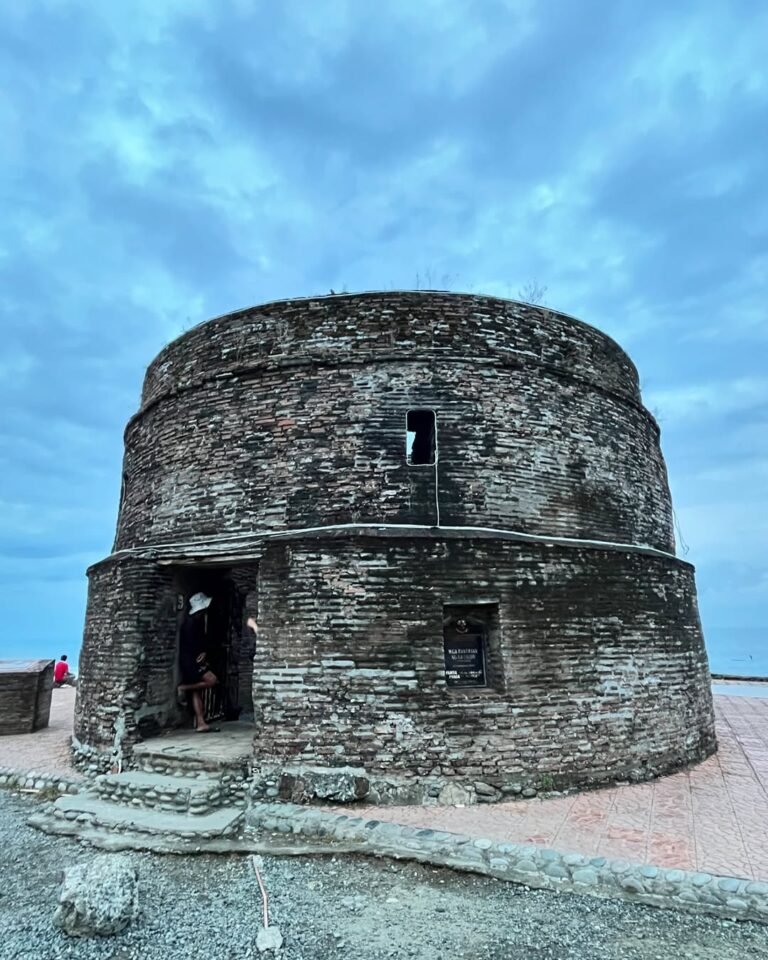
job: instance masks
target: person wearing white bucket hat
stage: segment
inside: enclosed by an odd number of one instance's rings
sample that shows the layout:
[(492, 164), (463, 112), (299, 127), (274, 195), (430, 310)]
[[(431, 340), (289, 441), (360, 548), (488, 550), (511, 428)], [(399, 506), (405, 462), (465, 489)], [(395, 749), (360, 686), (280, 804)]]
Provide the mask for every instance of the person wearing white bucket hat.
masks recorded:
[(202, 592), (197, 592), (189, 599), (190, 609), (190, 616), (208, 608), (212, 599)]
[(198, 733), (207, 733), (215, 729), (206, 723), (203, 708), (202, 691), (218, 684), (218, 678), (209, 668), (206, 647), (204, 612), (211, 605), (212, 599), (203, 592), (197, 592), (189, 599), (189, 614), (182, 625), (180, 635), (180, 657), (181, 683), (178, 687), (178, 693), (180, 698), (189, 691), (195, 718), (195, 728)]

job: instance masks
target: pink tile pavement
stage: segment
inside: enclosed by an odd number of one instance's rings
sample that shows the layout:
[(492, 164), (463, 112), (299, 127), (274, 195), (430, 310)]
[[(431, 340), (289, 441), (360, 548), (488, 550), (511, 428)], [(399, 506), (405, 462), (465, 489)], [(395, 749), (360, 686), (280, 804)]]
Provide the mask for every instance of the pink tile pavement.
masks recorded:
[[(563, 797), (464, 807), (378, 807), (355, 808), (356, 815), (522, 843), (533, 843), (563, 850), (673, 867), (768, 880), (768, 698), (715, 695), (719, 753), (695, 767), (651, 783), (610, 788)], [(72, 731), (73, 689), (55, 690), (50, 727), (32, 735), (0, 736), (0, 765), (54, 772), (72, 773), (67, 744)]]

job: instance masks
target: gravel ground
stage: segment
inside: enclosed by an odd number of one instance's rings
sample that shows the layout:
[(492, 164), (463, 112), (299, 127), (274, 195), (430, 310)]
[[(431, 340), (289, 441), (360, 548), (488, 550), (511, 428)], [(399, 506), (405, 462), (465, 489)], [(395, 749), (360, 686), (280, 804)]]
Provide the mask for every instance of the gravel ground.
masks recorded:
[[(571, 895), (560, 896), (442, 869), (363, 859), (265, 858), (264, 876), (271, 899), (271, 916), (285, 937), (282, 960), (419, 958), (425, 960), (471, 958), (475, 960), (758, 960), (768, 960), (768, 928), (752, 924), (740, 924)], [(36, 801), (0, 791), (0, 959), (51, 960), (67, 957), (106, 960), (238, 960), (260, 956), (254, 945), (261, 915), (259, 889), (247, 858), (236, 856), (163, 857), (146, 854), (128, 854), (140, 871), (142, 917), (130, 930), (112, 939), (72, 940), (54, 929), (50, 921), (58, 899), (60, 871), (67, 865), (92, 858), (95, 852), (69, 839), (48, 837), (24, 825)]]

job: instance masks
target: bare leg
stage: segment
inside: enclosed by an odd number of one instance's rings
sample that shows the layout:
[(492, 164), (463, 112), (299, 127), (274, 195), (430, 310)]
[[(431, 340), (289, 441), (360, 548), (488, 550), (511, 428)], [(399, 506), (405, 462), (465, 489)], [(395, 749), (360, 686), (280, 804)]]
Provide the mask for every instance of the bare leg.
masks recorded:
[(203, 703), (201, 691), (209, 689), (218, 684), (218, 679), (212, 671), (206, 671), (198, 682), (190, 684), (182, 684), (178, 686), (178, 692), (179, 696), (189, 692), (195, 719), (195, 729), (199, 732), (204, 732), (212, 728), (205, 721)]
[(211, 671), (207, 671), (202, 677), (200, 681), (192, 684), (182, 684), (177, 687), (179, 692), (196, 691), (210, 688), (218, 684), (218, 678)]
[(199, 691), (195, 690), (192, 694), (192, 702), (195, 718), (195, 727), (198, 732), (202, 732), (210, 728), (205, 722), (205, 720), (202, 697)]
[(215, 684), (203, 681), (189, 684), (180, 684), (177, 689), (181, 692), (196, 691), (207, 689), (215, 685)]

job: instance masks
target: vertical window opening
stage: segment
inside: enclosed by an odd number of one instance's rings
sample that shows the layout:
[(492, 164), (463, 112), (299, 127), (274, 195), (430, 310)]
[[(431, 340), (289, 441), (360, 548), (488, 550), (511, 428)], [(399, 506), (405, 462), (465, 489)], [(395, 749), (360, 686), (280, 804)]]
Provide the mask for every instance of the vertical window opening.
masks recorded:
[(128, 476), (127, 472), (123, 472), (122, 476), (119, 500), (118, 513), (122, 510), (124, 503), (125, 499), (128, 480)]
[(436, 440), (436, 419), (434, 410), (410, 410), (407, 414), (406, 437), (406, 457), (408, 465), (427, 465), (435, 463)]

